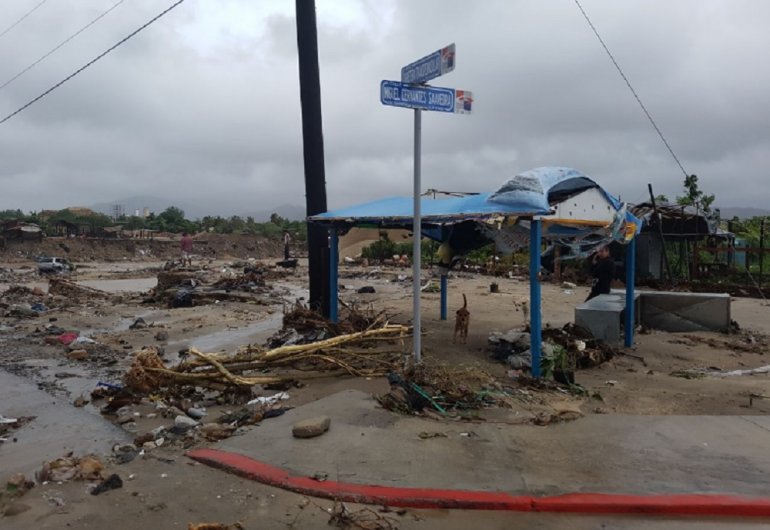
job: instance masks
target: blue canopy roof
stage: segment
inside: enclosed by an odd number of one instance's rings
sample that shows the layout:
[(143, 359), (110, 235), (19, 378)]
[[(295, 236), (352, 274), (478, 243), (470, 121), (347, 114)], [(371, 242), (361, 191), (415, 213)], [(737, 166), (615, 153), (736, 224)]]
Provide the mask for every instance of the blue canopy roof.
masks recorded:
[[(501, 216), (515, 217), (544, 216), (551, 214), (551, 206), (588, 189), (597, 188), (618, 213), (616, 221), (635, 223), (638, 232), (639, 221), (624, 209), (624, 205), (595, 182), (580, 171), (565, 167), (541, 167), (519, 173), (504, 183), (497, 191), (462, 197), (433, 198), (421, 197), (421, 216), (424, 225), (442, 225)], [(410, 227), (413, 219), (413, 197), (391, 197), (311, 216), (308, 220), (325, 224), (358, 225), (374, 224), (386, 227)]]
[[(421, 198), (421, 217), (425, 223), (456, 222), (460, 220), (479, 219), (503, 215), (510, 216), (544, 215), (549, 213), (549, 209), (524, 203), (520, 204), (513, 203), (507, 204), (489, 201), (490, 193), (476, 195), (435, 199), (425, 197)], [(310, 220), (320, 222), (345, 222), (394, 224), (411, 223), (413, 216), (413, 197), (391, 197), (312, 216)]]

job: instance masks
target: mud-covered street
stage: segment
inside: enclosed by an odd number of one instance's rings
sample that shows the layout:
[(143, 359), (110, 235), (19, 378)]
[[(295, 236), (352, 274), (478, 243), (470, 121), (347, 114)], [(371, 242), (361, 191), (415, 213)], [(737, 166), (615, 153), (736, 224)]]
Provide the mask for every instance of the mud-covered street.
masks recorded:
[[(38, 277), (22, 259), (0, 264), (4, 271), (0, 292), (1, 415), (9, 421), (1, 426), (0, 466), (6, 481), (21, 473), (31, 486), (9, 486), (1, 502), (12, 528), (88, 527), (119, 523), (121, 528), (144, 528), (153, 520), (170, 529), (198, 521), (240, 522), (244, 528), (263, 527), (266, 519), (277, 528), (299, 523), (325, 525), (332, 503), (277, 490), (207, 468), (185, 457), (186, 450), (212, 446), (221, 440), (270, 433), (276, 417), (351, 388), (382, 397), (394, 418), (407, 412), (424, 422), (425, 444), (450, 426), (498, 425), (514, 434), (516, 429), (547, 429), (599, 415), (766, 415), (770, 410), (767, 374), (720, 376), (730, 371), (755, 369), (768, 365), (768, 307), (756, 299), (733, 299), (732, 315), (738, 326), (732, 334), (640, 332), (633, 350), (620, 350), (575, 373), (575, 385), (533, 383), (495, 353), (489, 339), (495, 332), (522, 331), (526, 323), (527, 277), (492, 278), (477, 273), (459, 272), (450, 279), (449, 307), (459, 307), (465, 294), (472, 317), (467, 344), (453, 341), (453, 322), (439, 320), (439, 294), (427, 287), (423, 293), (426, 366), (435, 367), (434, 378), (449, 366), (472, 387), (450, 402), (434, 402), (411, 410), (411, 401), (397, 401), (386, 375), (400, 370), (409, 350), (408, 334), (381, 342), (353, 367), (335, 356), (336, 366), (302, 358), (237, 373), (237, 377), (276, 378), (265, 384), (231, 385), (210, 370), (207, 382), (181, 384), (177, 379), (196, 372), (180, 368), (165, 379), (150, 379), (144, 391), (127, 392), (126, 374), (135, 366), (138, 353), (149, 352), (166, 370), (216, 358), (232, 368), (227, 358), (240, 353), (260, 364), (259, 352), (307, 342), (283, 320), (306, 297), (306, 268), (281, 269), (270, 260), (202, 260), (189, 269), (171, 269), (160, 261), (90, 262), (70, 276)], [(409, 271), (403, 268), (344, 265), (341, 269), (341, 306), (381, 319), (367, 327), (389, 325), (409, 328), (411, 307)], [(587, 287), (544, 284), (543, 316), (548, 329), (560, 329), (572, 320), (574, 307), (585, 298)], [(403, 528), (419, 527), (446, 515), (412, 510), (387, 515)], [(88, 493), (114, 474), (120, 477), (121, 486), (98, 497)], [(90, 454), (99, 460), (99, 469), (86, 477), (77, 466)], [(446, 526), (463, 527), (463, 513), (447, 515)], [(310, 339), (334, 340), (331, 332)], [(492, 279), (498, 284), (498, 292), (489, 292)], [(470, 396), (487, 396), (471, 404)]]

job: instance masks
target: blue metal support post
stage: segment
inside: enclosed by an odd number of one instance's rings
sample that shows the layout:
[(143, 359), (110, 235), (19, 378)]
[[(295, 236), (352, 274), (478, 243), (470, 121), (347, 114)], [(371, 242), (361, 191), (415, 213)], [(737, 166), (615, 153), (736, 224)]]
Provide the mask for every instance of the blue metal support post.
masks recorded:
[(628, 244), (626, 250), (626, 258), (625, 262), (626, 270), (626, 286), (624, 336), (624, 343), (625, 347), (633, 347), (635, 319), (635, 272), (636, 250), (636, 238), (634, 237)]
[(530, 237), (530, 338), (532, 362), (532, 376), (538, 379), (541, 375), (541, 356), (542, 338), (541, 305), (541, 288), (539, 274), (541, 266), (541, 221), (535, 219), (531, 220)]
[(447, 320), (447, 275), (442, 274), (440, 278), (440, 320)]
[(335, 324), (338, 320), (338, 269), (339, 257), (338, 234), (336, 228), (329, 229), (329, 294), (330, 298), (329, 303), (329, 320)]

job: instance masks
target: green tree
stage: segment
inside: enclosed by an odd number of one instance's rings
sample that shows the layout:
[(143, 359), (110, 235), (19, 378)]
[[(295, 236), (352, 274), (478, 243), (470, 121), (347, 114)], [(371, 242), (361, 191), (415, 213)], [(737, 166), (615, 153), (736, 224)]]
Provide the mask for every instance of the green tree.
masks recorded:
[(681, 205), (693, 206), (707, 214), (711, 212), (711, 206), (715, 199), (714, 195), (707, 195), (699, 188), (697, 175), (685, 176), (684, 185), (686, 195), (677, 197), (677, 203)]

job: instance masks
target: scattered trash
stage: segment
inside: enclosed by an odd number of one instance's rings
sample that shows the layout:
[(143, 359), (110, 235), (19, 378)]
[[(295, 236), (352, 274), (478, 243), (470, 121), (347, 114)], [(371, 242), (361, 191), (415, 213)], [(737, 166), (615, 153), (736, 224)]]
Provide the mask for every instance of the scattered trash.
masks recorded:
[(52, 482), (67, 482), (71, 480), (96, 480), (102, 478), (101, 474), (104, 468), (100, 460), (94, 456), (87, 456), (80, 458), (73, 457), (71, 453), (50, 462), (44, 462), (40, 471), (36, 473), (36, 479), (39, 483)]
[(426, 431), (418, 433), (418, 437), (421, 439), (444, 438), (448, 438), (447, 434), (440, 432), (424, 432)]
[(236, 429), (236, 426), (218, 423), (209, 423), (203, 425), (200, 430), (201, 435), (209, 441), (216, 441), (228, 438), (233, 434)]
[(77, 349), (75, 350), (71, 350), (67, 355), (67, 359), (78, 361), (82, 361), (88, 359), (90, 355), (87, 350), (81, 349)]
[(197, 421), (185, 415), (177, 415), (174, 420), (174, 425), (184, 427), (194, 427), (198, 425)]
[(79, 334), (78, 332), (67, 332), (58, 336), (57, 339), (60, 343), (66, 346), (72, 343), (76, 339), (78, 338)]
[(390, 391), (386, 394), (375, 396), (380, 405), (385, 409), (406, 414), (426, 413), (432, 409), (442, 416), (459, 414), (471, 409), (505, 403), (509, 396), (497, 381), (489, 374), (475, 367), (456, 366), (441, 364), (426, 359), (419, 365), (409, 367), (402, 372), (389, 374)]
[(739, 376), (750, 375), (763, 374), (770, 373), (770, 365), (766, 365), (758, 368), (741, 370), (734, 370), (726, 372), (716, 373), (710, 374), (716, 377), (726, 377)]
[(133, 323), (129, 325), (129, 329), (132, 330), (139, 329), (143, 329), (148, 327), (148, 325), (145, 320), (141, 317), (138, 317)]
[(333, 526), (344, 529), (383, 530), (397, 530), (398, 526), (397, 522), (391, 518), (381, 515), (369, 508), (364, 508), (354, 511), (349, 510), (344, 503), (336, 503), (330, 511), (331, 516), (328, 522), (328, 526)]
[(290, 399), (290, 395), (286, 392), (279, 392), (271, 396), (262, 397), (258, 397), (249, 401), (246, 405), (260, 405), (269, 406), (274, 404), (280, 401)]
[(116, 474), (111, 474), (108, 478), (104, 480), (91, 490), (91, 495), (98, 495), (107, 491), (122, 488), (123, 482), (121, 478)]

